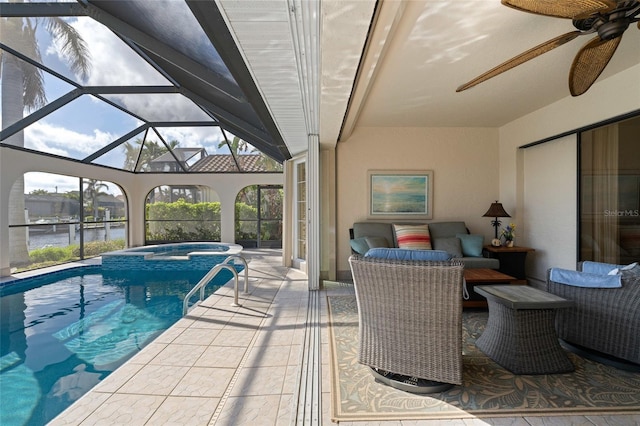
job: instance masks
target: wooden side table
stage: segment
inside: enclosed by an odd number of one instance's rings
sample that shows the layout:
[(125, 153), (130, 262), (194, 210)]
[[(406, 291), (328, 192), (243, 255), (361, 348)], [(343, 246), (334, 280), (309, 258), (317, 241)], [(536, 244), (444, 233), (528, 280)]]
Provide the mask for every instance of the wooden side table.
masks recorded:
[(517, 246), (511, 247), (506, 247), (502, 246), (498, 247), (488, 245), (483, 247), (483, 253), (484, 257), (493, 258), (497, 258), (500, 263), (499, 271), (505, 274), (512, 276), (526, 284), (525, 262), (527, 253), (535, 251), (533, 248)]
[(480, 307), (487, 308), (487, 303), (485, 298), (475, 294), (474, 287), (477, 285), (500, 284), (511, 284), (515, 281), (515, 277), (502, 273), (496, 270), (485, 268), (476, 268), (470, 269), (464, 268), (464, 277), (466, 284), (469, 299), (463, 301), (463, 308), (476, 308)]

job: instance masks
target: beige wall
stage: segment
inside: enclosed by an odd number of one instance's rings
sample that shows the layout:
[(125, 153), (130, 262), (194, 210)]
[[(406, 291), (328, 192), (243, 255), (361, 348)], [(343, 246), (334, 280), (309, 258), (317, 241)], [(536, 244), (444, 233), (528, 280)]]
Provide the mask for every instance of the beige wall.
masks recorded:
[(434, 220), (465, 220), (472, 232), (483, 233), (490, 239), (492, 229), (488, 220), (481, 217), (492, 200), (499, 198), (518, 226), (517, 244), (535, 248), (536, 252), (527, 259), (528, 272), (535, 283), (542, 284), (547, 268), (554, 266), (574, 267), (577, 256), (576, 245), (576, 188), (577, 146), (575, 133), (534, 148), (519, 149), (525, 145), (638, 110), (640, 106), (640, 64), (618, 74), (598, 82), (585, 94), (576, 98), (569, 96), (497, 129), (473, 128), (357, 128), (348, 140), (338, 143), (336, 151), (336, 262), (339, 277), (348, 272), (348, 229), (354, 221), (367, 220), (366, 172), (370, 169), (434, 169)]
[[(539, 148), (518, 149), (519, 147), (635, 111), (640, 108), (640, 64), (627, 70), (596, 83), (584, 95), (577, 97), (568, 96), (554, 103), (499, 128), (500, 154), (500, 199), (509, 205), (516, 204), (515, 220), (522, 228), (522, 237), (517, 244), (530, 246), (538, 250), (528, 261), (528, 272), (535, 281), (542, 279), (547, 268), (556, 266), (575, 267), (577, 256), (576, 198), (577, 146), (575, 135), (569, 135), (555, 142), (547, 142)], [(535, 156), (539, 158), (537, 162), (528, 161)]]
[(519, 227), (518, 244), (535, 248), (535, 252), (527, 256), (528, 263), (527, 273), (531, 283), (542, 285), (546, 280), (546, 272), (549, 267), (575, 268), (577, 256), (576, 238), (577, 222), (577, 181), (576, 177), (577, 165), (577, 139), (574, 134), (524, 150), (524, 187), (522, 193), (523, 207), (518, 217)]
[[(339, 277), (348, 276), (348, 259), (350, 251), (348, 230), (354, 222), (367, 220), (367, 170), (434, 170), (433, 221), (461, 220), (466, 222), (471, 232), (484, 234), (488, 242), (494, 234), (489, 219), (482, 217), (491, 203), (498, 198), (499, 189), (498, 145), (498, 129), (478, 128), (357, 128), (348, 140), (338, 143), (336, 151), (336, 263)], [(512, 206), (505, 204), (505, 208), (508, 212)]]

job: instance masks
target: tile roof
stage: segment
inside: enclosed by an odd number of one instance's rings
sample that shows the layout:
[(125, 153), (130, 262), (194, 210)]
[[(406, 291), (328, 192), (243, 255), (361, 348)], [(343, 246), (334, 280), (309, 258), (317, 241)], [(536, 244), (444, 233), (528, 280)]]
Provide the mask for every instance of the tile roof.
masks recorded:
[(189, 171), (204, 172), (265, 172), (267, 170), (263, 162), (261, 161), (262, 157), (261, 155), (238, 155), (237, 157), (241, 170), (239, 170), (234, 161), (232, 155), (226, 154), (212, 154), (201, 159), (188, 169)]

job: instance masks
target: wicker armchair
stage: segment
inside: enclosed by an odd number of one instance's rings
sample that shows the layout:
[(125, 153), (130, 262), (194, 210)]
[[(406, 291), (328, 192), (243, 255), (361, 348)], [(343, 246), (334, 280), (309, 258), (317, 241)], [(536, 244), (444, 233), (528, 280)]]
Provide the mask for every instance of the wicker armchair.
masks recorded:
[(420, 261), (390, 260), (352, 255), (349, 260), (353, 277), (359, 312), (359, 362), (370, 367), (378, 380), (400, 389), (416, 393), (440, 392), (456, 384), (462, 384), (462, 299), (463, 263), (458, 260), (444, 261)]
[(575, 302), (575, 307), (558, 311), (556, 318), (556, 330), (559, 338), (568, 344), (569, 348), (583, 356), (620, 368), (636, 370), (640, 369), (640, 276), (622, 275), (622, 288), (587, 288), (563, 284), (550, 280), (550, 269), (547, 276), (547, 291)]

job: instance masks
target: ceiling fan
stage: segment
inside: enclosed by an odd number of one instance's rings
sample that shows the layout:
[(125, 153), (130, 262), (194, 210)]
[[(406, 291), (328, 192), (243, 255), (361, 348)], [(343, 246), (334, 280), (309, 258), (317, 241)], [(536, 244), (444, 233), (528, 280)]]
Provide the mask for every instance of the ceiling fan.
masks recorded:
[(520, 54), (458, 87), (456, 92), (460, 92), (483, 82), (583, 35), (595, 33), (594, 37), (582, 47), (575, 57), (569, 73), (569, 88), (572, 96), (578, 96), (586, 92), (600, 75), (614, 54), (624, 33), (631, 23), (640, 21), (640, 0), (501, 0), (502, 4), (517, 10), (547, 16), (571, 19), (576, 30), (558, 36)]

